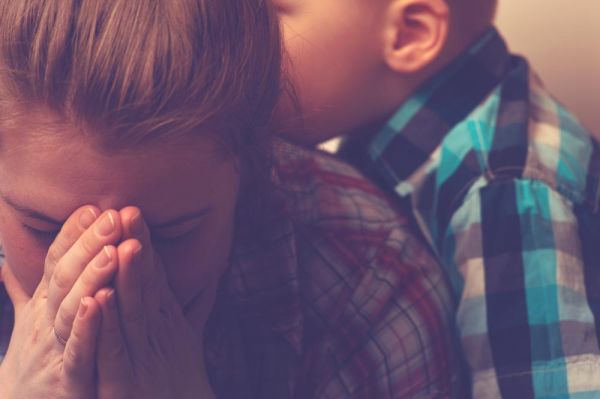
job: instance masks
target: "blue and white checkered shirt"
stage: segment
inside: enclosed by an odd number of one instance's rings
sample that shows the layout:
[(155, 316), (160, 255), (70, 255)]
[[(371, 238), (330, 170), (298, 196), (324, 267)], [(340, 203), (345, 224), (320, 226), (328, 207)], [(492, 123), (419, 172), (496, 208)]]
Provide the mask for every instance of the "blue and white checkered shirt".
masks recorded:
[(575, 118), (549, 95), (523, 58), (511, 55), (497, 31), (492, 28), (467, 52), (402, 105), (385, 127), (374, 136), (346, 141), (339, 154), (360, 167), (412, 209), (415, 221), (445, 266), (460, 301), (457, 316), (457, 324), (465, 356), (471, 372), (473, 398), (600, 398), (600, 200), (600, 145), (578, 122)]

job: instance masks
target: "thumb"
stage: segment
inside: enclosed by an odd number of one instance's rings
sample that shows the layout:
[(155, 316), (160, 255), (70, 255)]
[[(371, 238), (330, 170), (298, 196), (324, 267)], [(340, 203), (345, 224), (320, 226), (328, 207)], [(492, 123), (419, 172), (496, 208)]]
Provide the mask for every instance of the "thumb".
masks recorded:
[(4, 263), (0, 270), (3, 282), (9, 297), (15, 309), (16, 314), (20, 309), (23, 306), (30, 300), (30, 296), (27, 293), (22, 287), (20, 283), (13, 273), (10, 267), (7, 263)]

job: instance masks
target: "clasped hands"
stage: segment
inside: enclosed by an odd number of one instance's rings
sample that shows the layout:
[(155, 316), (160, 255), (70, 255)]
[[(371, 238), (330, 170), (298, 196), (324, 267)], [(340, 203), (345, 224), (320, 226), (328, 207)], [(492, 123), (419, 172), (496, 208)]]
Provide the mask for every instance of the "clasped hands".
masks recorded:
[[(70, 216), (51, 245), (45, 260), (43, 277), (33, 295), (27, 295), (7, 264), (2, 269), (3, 280), (15, 309), (15, 323), (11, 340), (4, 360), (0, 367), (0, 397), (5, 399), (50, 397), (58, 399), (181, 398), (213, 398), (204, 363), (202, 330), (206, 315), (206, 303), (198, 303), (184, 313), (168, 283), (164, 265), (153, 246), (148, 227), (140, 210), (134, 207), (102, 212), (92, 206), (83, 206)], [(214, 301), (214, 293), (204, 300)]]

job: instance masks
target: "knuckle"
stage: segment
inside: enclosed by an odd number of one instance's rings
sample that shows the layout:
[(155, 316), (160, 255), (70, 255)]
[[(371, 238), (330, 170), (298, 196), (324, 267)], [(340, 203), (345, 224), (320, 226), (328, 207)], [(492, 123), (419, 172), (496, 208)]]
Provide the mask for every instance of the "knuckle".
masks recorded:
[(57, 267), (54, 272), (52, 276), (52, 281), (53, 279), (54, 284), (59, 290), (64, 291), (70, 289), (70, 280), (66, 272), (62, 271), (62, 268), (58, 267)]
[(81, 324), (78, 329), (77, 326), (73, 326), (76, 328), (72, 328), (69, 338), (69, 340), (73, 340), (74, 346), (80, 347), (80, 343), (81, 343), (85, 341), (83, 332), (82, 331)]
[(72, 345), (68, 345), (65, 349), (63, 356), (63, 362), (66, 372), (70, 374), (76, 374), (77, 372), (83, 364), (83, 357), (79, 351)]
[[(74, 320), (74, 314), (65, 308), (64, 304), (60, 308), (57, 315), (57, 320), (56, 324), (68, 330), (70, 330)], [(65, 338), (67, 338), (66, 335)]]
[(98, 277), (98, 273), (96, 268), (90, 267), (88, 266), (83, 272), (80, 277), (81, 285), (82, 283), (83, 288), (86, 292), (97, 285)]
[(90, 234), (83, 234), (79, 240), (78, 239), (79, 247), (85, 254), (89, 256), (93, 256), (96, 255), (98, 245), (94, 236)]
[(46, 269), (50, 269), (54, 268), (59, 261), (62, 256), (62, 252), (63, 252), (59, 244), (55, 242), (51, 244), (49, 248), (45, 259), (45, 263)]

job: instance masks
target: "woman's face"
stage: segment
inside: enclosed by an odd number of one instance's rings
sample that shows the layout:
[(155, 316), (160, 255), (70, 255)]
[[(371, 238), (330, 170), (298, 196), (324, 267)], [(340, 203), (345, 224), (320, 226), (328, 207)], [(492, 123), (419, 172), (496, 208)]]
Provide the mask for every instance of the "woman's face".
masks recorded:
[(0, 132), (0, 238), (8, 264), (26, 291), (33, 294), (42, 276), (46, 253), (56, 233), (70, 214), (82, 205), (91, 204), (103, 210), (113, 209), (119, 210), (130, 204), (140, 208), (151, 230), (154, 244), (165, 265), (170, 284), (181, 305), (185, 306), (204, 288), (217, 282), (227, 263), (234, 225), (234, 216), (240, 178), (234, 160), (223, 156), (212, 139), (206, 134), (187, 139), (185, 143), (166, 145), (155, 144), (135, 150), (103, 153), (82, 133), (19, 121)]

